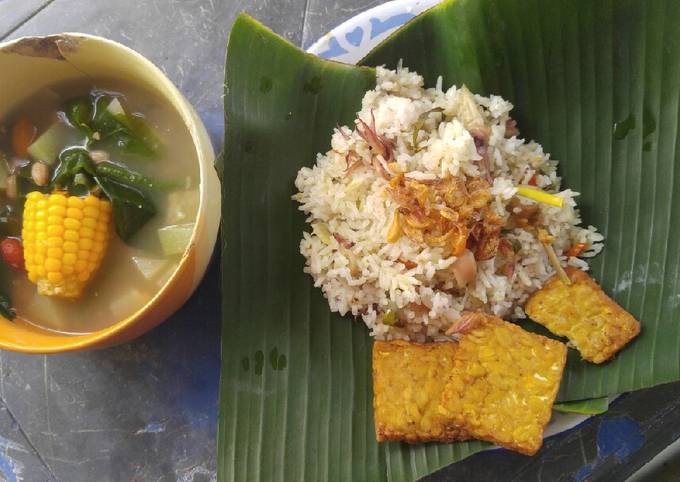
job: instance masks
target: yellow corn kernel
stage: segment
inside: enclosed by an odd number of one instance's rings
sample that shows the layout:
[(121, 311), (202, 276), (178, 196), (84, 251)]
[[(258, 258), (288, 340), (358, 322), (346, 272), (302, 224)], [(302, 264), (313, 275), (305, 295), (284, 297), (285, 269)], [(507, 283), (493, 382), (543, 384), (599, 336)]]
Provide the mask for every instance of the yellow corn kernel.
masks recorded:
[(69, 219), (80, 220), (84, 217), (83, 216), (82, 209), (71, 207), (70, 206), (67, 210), (67, 216)]
[(66, 215), (66, 209), (63, 205), (55, 204), (51, 204), (51, 202), (48, 208), (48, 215), (62, 216), (62, 217)]
[(85, 217), (89, 217), (95, 219), (97, 219), (100, 210), (99, 209), (99, 205), (94, 206), (92, 205), (86, 205), (83, 209), (83, 213)]
[(81, 228), (81, 224), (82, 224), (80, 220), (70, 217), (64, 220), (64, 227), (69, 230), (72, 230), (77, 231)]
[(45, 262), (45, 267), (48, 272), (56, 272), (60, 270), (62, 265), (61, 261), (53, 258), (48, 258)]
[(29, 280), (36, 284), (39, 294), (67, 298), (79, 298), (86, 283), (100, 266), (106, 251), (110, 229), (110, 203), (90, 195), (85, 198), (74, 197), (64, 193), (44, 194), (36, 191), (28, 194), (24, 207), (24, 222), (22, 228), (24, 255)]
[(82, 198), (76, 197), (69, 197), (67, 201), (67, 205), (71, 208), (81, 209), (84, 207), (84, 203)]
[(47, 256), (51, 258), (57, 259), (61, 259), (63, 255), (63, 250), (59, 248), (48, 248), (47, 251)]
[(90, 206), (99, 208), (99, 199), (93, 196), (89, 196), (83, 199), (85, 207)]
[(66, 195), (59, 193), (53, 193), (48, 200), (49, 205), (52, 206), (66, 206), (67, 202), (67, 198)]
[[(57, 236), (53, 236), (46, 239), (46, 245), (49, 247), (60, 247), (64, 244), (63, 241), (62, 237)], [(41, 240), (40, 235), (43, 233), (37, 233), (37, 241), (39, 244)]]
[(97, 226), (97, 222), (95, 218), (91, 217), (85, 217), (82, 221), (82, 226), (92, 229), (95, 229)]
[(48, 236), (57, 236), (55, 237), (63, 236), (64, 230), (64, 226), (58, 225), (54, 224), (56, 225), (50, 225), (47, 230), (47, 231)]

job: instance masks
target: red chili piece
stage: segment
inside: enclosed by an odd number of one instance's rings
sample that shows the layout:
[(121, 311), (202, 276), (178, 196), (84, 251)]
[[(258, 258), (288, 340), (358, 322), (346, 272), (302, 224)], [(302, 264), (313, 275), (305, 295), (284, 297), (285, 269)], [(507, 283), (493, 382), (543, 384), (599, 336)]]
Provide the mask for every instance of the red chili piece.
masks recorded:
[(0, 251), (2, 252), (2, 256), (4, 260), (9, 266), (18, 271), (24, 271), (24, 264), (23, 249), (21, 240), (14, 238), (5, 238), (0, 244)]

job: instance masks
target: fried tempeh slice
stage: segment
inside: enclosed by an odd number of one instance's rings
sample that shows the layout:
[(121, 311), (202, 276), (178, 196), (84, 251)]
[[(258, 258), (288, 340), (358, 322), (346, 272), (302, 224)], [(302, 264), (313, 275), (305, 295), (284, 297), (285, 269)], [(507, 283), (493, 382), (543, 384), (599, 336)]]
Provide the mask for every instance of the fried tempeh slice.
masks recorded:
[(439, 410), (442, 391), (453, 366), (453, 359), (457, 344), (452, 342), (422, 344), (404, 341), (375, 341), (373, 348), (374, 415), (377, 441), (397, 440), (413, 443), (434, 441), (449, 442), (468, 438), (449, 418), (442, 416)]
[(527, 455), (532, 455), (538, 451), (542, 444), (544, 428), (550, 420), (552, 406), (558, 390), (566, 360), (567, 348), (562, 343), (524, 330), (518, 326), (487, 314), (480, 323), (460, 339), (451, 375), (442, 395), (441, 411), (444, 416), (451, 417), (456, 424), (472, 437), (491, 442)]
[(574, 267), (567, 267), (566, 271), (572, 283), (568, 286), (556, 276), (552, 277), (543, 288), (535, 292), (529, 299), (525, 306), (525, 311), (531, 319), (545, 326), (554, 334), (567, 337), (584, 359), (594, 363), (602, 363), (608, 360), (640, 333), (640, 324), (635, 318), (604, 293), (598, 284), (586, 273)]

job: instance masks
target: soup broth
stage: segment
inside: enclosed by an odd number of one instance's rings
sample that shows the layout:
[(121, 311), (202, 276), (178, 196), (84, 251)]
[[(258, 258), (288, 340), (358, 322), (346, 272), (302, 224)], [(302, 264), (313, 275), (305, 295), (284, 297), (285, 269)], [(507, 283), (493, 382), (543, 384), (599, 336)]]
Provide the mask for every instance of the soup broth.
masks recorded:
[[(17, 316), (43, 328), (71, 334), (87, 333), (102, 329), (136, 312), (154, 296), (174, 272), (191, 236), (199, 204), (199, 171), (196, 151), (190, 135), (179, 114), (169, 105), (156, 96), (134, 85), (113, 81), (83, 82), (56, 85), (37, 94), (22, 104), (0, 122), (0, 150), (5, 159), (0, 159), (3, 181), (0, 185), (0, 233), (3, 239), (18, 239), (26, 251), (26, 240), (21, 240), (21, 212), (26, 192), (35, 189), (31, 163), (38, 162), (41, 149), (29, 149), (29, 153), (17, 151), (15, 127), (20, 121), (34, 127), (32, 146), (48, 131), (60, 131), (56, 142), (62, 161), (65, 150), (91, 142), (87, 147), (88, 165), (96, 166), (96, 173), (88, 177), (88, 170), (84, 168), (82, 179), (88, 180), (91, 191), (105, 200), (109, 193), (104, 184), (91, 186), (103, 165), (114, 170), (127, 169), (124, 174), (137, 191), (142, 192), (155, 207), (155, 213), (124, 241), (118, 233), (126, 230), (118, 225), (119, 220), (114, 203), (109, 238), (102, 262), (77, 298), (69, 299), (41, 294), (24, 270), (11, 268), (6, 258), (2, 269), (7, 275), (6, 290)], [(95, 117), (101, 96), (106, 98), (107, 109), (127, 126), (139, 128), (140, 136), (154, 151), (153, 156), (135, 149), (144, 144), (125, 143), (127, 138), (114, 134), (108, 146), (102, 139), (102, 134), (84, 126), (73, 126), (75, 116), (67, 117), (73, 99), (84, 98), (93, 99)], [(59, 160), (49, 167), (50, 184), (41, 188), (46, 195), (55, 191), (54, 184), (59, 172)], [(12, 184), (15, 180), (19, 193), (13, 200)], [(63, 256), (60, 244), (52, 253)], [(35, 256), (27, 254), (27, 267), (30, 259), (35, 266)], [(3, 212), (8, 223), (2, 226)], [(79, 178), (76, 173), (72, 182), (77, 183)], [(72, 262), (64, 256), (63, 263)], [(85, 194), (74, 191), (71, 195)]]

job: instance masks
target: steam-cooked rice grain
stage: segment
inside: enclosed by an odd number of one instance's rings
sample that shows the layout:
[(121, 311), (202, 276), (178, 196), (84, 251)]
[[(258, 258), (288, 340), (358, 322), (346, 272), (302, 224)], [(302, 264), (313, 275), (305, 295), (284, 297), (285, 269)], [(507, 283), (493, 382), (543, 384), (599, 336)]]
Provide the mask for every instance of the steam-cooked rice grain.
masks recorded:
[[(521, 248), (512, 277), (497, 272), (497, 258), (478, 262), (477, 277), (463, 290), (455, 290), (451, 269), (456, 257), (445, 253), (442, 248), (417, 242), (405, 235), (393, 243), (387, 243), (387, 234), (398, 204), (387, 193), (388, 182), (371, 165), (376, 157), (384, 168), (386, 160), (377, 156), (355, 128), (343, 127), (335, 130), (331, 139), (331, 150), (317, 157), (316, 165), (300, 169), (295, 183), (299, 192), (294, 196), (312, 227), (302, 238), (299, 249), (306, 260), (305, 271), (313, 277), (315, 285), (323, 290), (332, 311), (361, 317), (375, 337), (382, 339), (398, 338), (425, 341), (441, 335), (466, 310), (482, 310), (503, 318), (524, 317), (522, 307), (528, 296), (542, 285), (554, 273), (542, 246), (530, 232), (515, 228), (505, 233), (506, 238)], [(407, 178), (426, 182), (448, 176), (484, 176), (469, 119), (470, 99), (467, 89), (454, 87), (444, 91), (439, 80), (435, 88), (424, 88), (422, 76), (405, 68), (395, 71), (377, 68), (377, 87), (365, 93), (358, 117), (369, 125), (375, 118), (375, 131), (393, 145), (393, 161)], [(588, 248), (582, 256), (595, 256), (602, 248), (602, 236), (592, 227), (582, 228), (574, 197), (579, 194), (568, 189), (561, 192), (556, 160), (552, 161), (539, 144), (505, 134), (512, 104), (497, 96), (473, 96), (474, 101), (483, 114), (483, 128), (489, 131), (487, 150), (493, 182), (490, 188), (494, 213), (507, 217), (507, 203), (516, 196), (516, 186), (534, 180), (536, 186), (565, 199), (563, 208), (540, 205), (544, 226), (555, 239), (552, 244), (563, 265), (587, 269), (585, 261), (564, 254), (574, 243), (586, 243)], [(383, 323), (383, 315), (389, 311), (398, 313), (398, 324)], [(348, 173), (349, 161), (355, 159), (364, 162)]]

